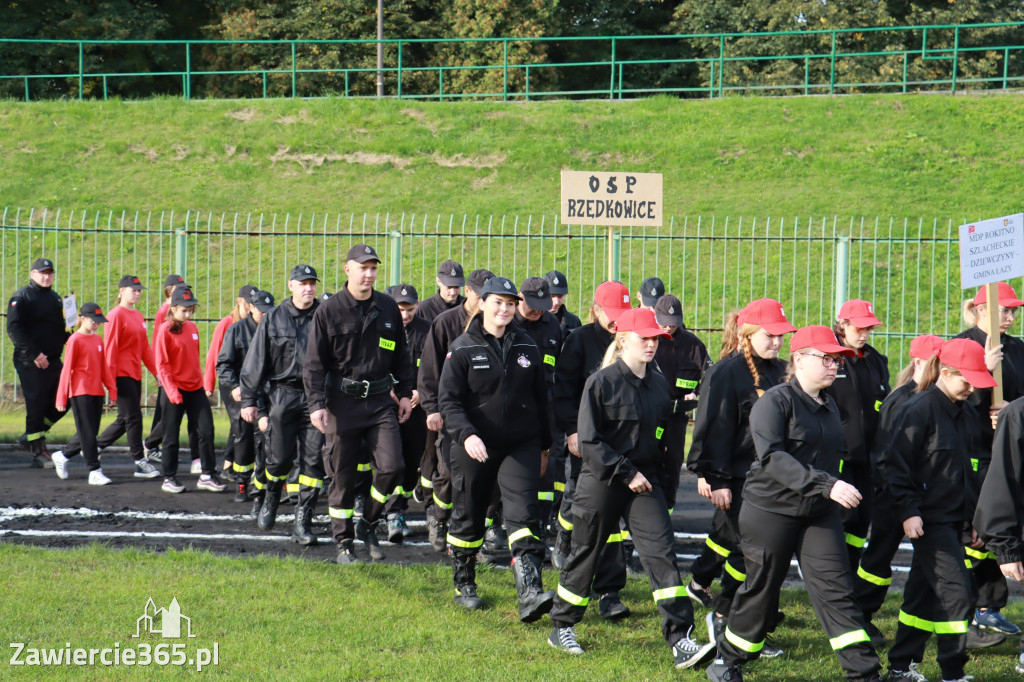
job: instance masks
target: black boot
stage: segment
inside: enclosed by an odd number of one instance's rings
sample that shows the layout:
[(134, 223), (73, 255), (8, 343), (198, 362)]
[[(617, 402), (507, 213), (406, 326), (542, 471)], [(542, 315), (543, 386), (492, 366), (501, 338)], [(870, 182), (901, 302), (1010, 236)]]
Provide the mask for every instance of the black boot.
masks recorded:
[(311, 499), (301, 500), (295, 510), (294, 517), (293, 533), (292, 540), (303, 546), (312, 546), (318, 544), (318, 538), (311, 530), (312, 517), (316, 502), (315, 494)]
[(52, 461), (51, 456), (46, 446), (45, 438), (40, 438), (32, 441), (28, 441), (28, 448), (29, 452), (32, 457), (31, 463), (33, 468), (53, 469), (54, 465)]
[(512, 565), (519, 605), (520, 618), (522, 622), (533, 622), (550, 611), (555, 595), (554, 591), (543, 592), (539, 558), (531, 554), (520, 554), (513, 558)]
[(381, 561), (385, 558), (385, 554), (380, 546), (376, 531), (377, 522), (369, 523), (364, 518), (360, 518), (355, 524), (355, 532), (356, 538), (363, 542), (367, 549), (372, 560), (377, 561)]
[(282, 491), (280, 487), (271, 488), (269, 485), (265, 491), (264, 499), (258, 516), (257, 523), (258, 527), (262, 530), (267, 531), (271, 530), (275, 525), (277, 512), (281, 497)]
[(338, 553), (335, 560), (335, 563), (343, 565), (356, 563), (360, 563), (360, 560), (354, 550), (354, 542), (351, 538), (338, 543)]
[(444, 553), (447, 548), (447, 532), (446, 523), (438, 517), (428, 513), (427, 518), (428, 539), (434, 551), (440, 553)]
[(250, 513), (250, 517), (254, 520), (258, 520), (265, 496), (265, 489), (254, 490), (252, 498), (253, 504)]
[(571, 549), (571, 532), (559, 527), (551, 557), (551, 565), (560, 571), (563, 567)]
[(459, 605), (469, 610), (476, 610), (484, 608), (484, 601), (476, 595), (475, 572), (475, 554), (458, 551), (452, 551), (453, 580), (455, 588), (454, 595), (454, 602)]

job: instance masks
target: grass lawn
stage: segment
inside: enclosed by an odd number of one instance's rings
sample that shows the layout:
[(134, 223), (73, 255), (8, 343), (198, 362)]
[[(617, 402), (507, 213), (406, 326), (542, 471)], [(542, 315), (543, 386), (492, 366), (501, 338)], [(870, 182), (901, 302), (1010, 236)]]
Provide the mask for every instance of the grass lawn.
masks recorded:
[[(23, 408), (13, 411), (9, 405), (7, 410), (0, 411), (0, 443), (13, 443), (25, 429), (25, 415)], [(52, 427), (47, 438), (50, 444), (66, 443), (75, 433), (74, 418), (70, 411)], [(230, 427), (228, 416), (224, 410), (214, 407), (213, 412), (214, 421), (215, 447), (224, 448)], [(105, 411), (101, 420), (100, 432), (116, 419), (116, 409)], [(143, 437), (148, 435), (152, 417), (151, 413), (144, 413), (143, 426)], [(181, 445), (187, 448), (187, 439), (185, 431), (187, 420), (183, 419), (181, 431)], [(126, 439), (123, 435), (114, 445), (126, 445)]]

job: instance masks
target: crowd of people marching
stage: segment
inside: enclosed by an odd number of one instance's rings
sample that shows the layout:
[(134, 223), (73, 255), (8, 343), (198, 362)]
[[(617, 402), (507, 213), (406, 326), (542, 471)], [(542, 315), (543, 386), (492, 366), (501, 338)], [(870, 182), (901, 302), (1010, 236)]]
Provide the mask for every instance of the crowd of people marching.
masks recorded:
[[(293, 540), (306, 546), (318, 543), (312, 518), (323, 487), (339, 564), (359, 562), (355, 538), (374, 561), (385, 559), (378, 533), (398, 544), (410, 533), (404, 517), (412, 498), (425, 504), (430, 546), (451, 556), (455, 603), (471, 611), (486, 606), (476, 587), (475, 569), (480, 553), (510, 556), (521, 621), (551, 617), (550, 645), (569, 654), (584, 654), (575, 629), (594, 597), (601, 617), (615, 621), (631, 613), (618, 596), (637, 557), (648, 577), (675, 667), (703, 665), (712, 681), (741, 681), (744, 663), (786, 655), (770, 635), (781, 621), (779, 593), (794, 556), (813, 606), (848, 680), (921, 681), (926, 642), (933, 634), (943, 682), (967, 679), (968, 650), (990, 647), (1022, 631), (1001, 613), (1008, 600), (1007, 578), (1023, 581), (1021, 527), (1024, 516), (1024, 342), (1008, 333), (1023, 302), (1005, 282), (990, 303), (984, 287), (963, 308), (969, 328), (950, 340), (926, 334), (912, 340), (909, 365), (892, 381), (887, 358), (867, 342), (881, 323), (869, 301), (847, 300), (831, 325), (792, 326), (778, 300), (760, 298), (727, 315), (717, 361), (684, 325), (682, 305), (656, 276), (645, 279), (636, 293), (614, 280), (596, 286), (584, 322), (565, 307), (570, 285), (562, 271), (516, 283), (482, 268), (467, 275), (455, 260), (440, 264), (436, 293), (422, 301), (410, 283), (375, 290), (380, 259), (372, 246), (352, 246), (338, 293), (320, 293), (317, 270), (302, 263), (288, 272), (288, 296), (278, 303), (269, 291), (243, 285), (230, 315), (217, 324), (203, 362), (194, 315), (200, 300), (182, 276), (169, 275), (151, 331), (137, 305), (144, 287), (136, 275), (121, 277), (113, 309), (85, 302), (69, 335), (50, 259), (33, 262), (29, 282), (8, 301), (7, 324), (26, 407), (25, 442), (34, 464), (69, 479), (68, 460), (81, 454), (92, 486), (110, 484), (98, 453), (125, 435), (137, 478), (158, 479), (163, 492), (179, 494), (179, 429), (184, 419), (197, 489), (217, 493), (231, 487), (263, 531), (273, 529), (283, 495), (295, 498)], [(670, 520), (683, 465), (698, 476), (698, 492), (716, 508), (703, 552), (682, 580)], [(892, 559), (905, 537), (915, 549), (883, 678), (878, 653), (886, 638), (872, 622), (892, 582)], [(217, 388), (232, 425), (222, 465), (216, 458), (210, 397)], [(141, 384), (143, 368), (158, 378), (159, 392), (151, 430), (144, 438)], [(78, 433), (60, 450), (50, 452), (45, 434), (70, 407)], [(556, 590), (544, 590), (541, 567), (548, 557), (560, 574)], [(696, 635), (694, 605), (706, 609), (708, 642)], [(99, 432), (106, 395), (117, 407), (117, 420)], [(1002, 401), (993, 400), (995, 367), (1002, 366)], [(999, 330), (989, 328), (990, 306), (998, 306)], [(688, 454), (684, 444), (691, 416), (694, 434)], [(1024, 642), (1014, 670), (1024, 674)]]

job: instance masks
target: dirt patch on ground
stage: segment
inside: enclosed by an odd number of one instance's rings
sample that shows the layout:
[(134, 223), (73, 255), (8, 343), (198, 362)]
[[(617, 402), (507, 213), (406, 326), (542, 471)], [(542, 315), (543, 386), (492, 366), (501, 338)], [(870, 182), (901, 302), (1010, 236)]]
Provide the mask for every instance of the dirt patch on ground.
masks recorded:
[(438, 137), (438, 125), (429, 121), (426, 114), (419, 110), (408, 108), (401, 110), (401, 113), (412, 118), (425, 127), (431, 132), (434, 137)]
[(133, 152), (142, 155), (150, 161), (153, 162), (158, 161), (159, 155), (154, 149), (147, 148), (141, 145), (129, 145), (129, 150)]
[(297, 123), (311, 123), (313, 122), (309, 114), (308, 110), (302, 110), (296, 115), (280, 116), (275, 122), (282, 125), (293, 125)]
[(501, 154), (477, 156), (470, 156), (459, 154), (449, 157), (445, 157), (435, 154), (430, 157), (430, 161), (438, 166), (451, 168), (460, 167), (469, 167), (477, 169), (490, 168), (494, 168), (503, 165), (507, 159), (507, 155)]
[(493, 184), (496, 180), (498, 176), (497, 170), (495, 170), (486, 177), (473, 180), (470, 187), (474, 190), (481, 190)]
[(277, 151), (269, 157), (270, 161), (275, 164), (284, 161), (298, 163), (307, 174), (312, 174), (316, 168), (322, 167), (326, 162), (343, 162), (371, 166), (381, 166), (389, 164), (398, 169), (404, 169), (412, 163), (411, 159), (392, 155), (357, 152), (341, 154), (337, 153), (311, 153), (303, 154), (292, 152), (290, 147), (279, 147)]
[(175, 153), (174, 157), (172, 157), (172, 160), (177, 161), (181, 161), (185, 159), (190, 152), (190, 148), (188, 146), (179, 144), (175, 144), (171, 146)]
[(225, 116), (232, 118), (241, 122), (247, 122), (257, 120), (263, 116), (254, 108), (247, 108), (239, 110), (226, 113)]

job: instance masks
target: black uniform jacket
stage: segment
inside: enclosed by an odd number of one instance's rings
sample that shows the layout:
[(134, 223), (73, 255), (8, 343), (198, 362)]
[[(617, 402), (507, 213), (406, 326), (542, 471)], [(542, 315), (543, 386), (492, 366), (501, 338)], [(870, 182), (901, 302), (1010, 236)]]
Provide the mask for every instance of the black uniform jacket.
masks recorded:
[[(755, 450), (749, 423), (751, 409), (760, 396), (743, 353), (733, 353), (710, 368), (703, 379), (695, 420), (691, 447), (688, 457), (688, 469), (705, 478), (713, 490), (726, 488), (737, 479), (744, 479), (755, 457)], [(754, 355), (753, 360), (760, 376), (760, 394), (783, 381), (786, 371), (786, 363), (779, 359), (765, 360)]]
[(684, 396), (691, 393), (699, 394), (701, 380), (711, 363), (706, 347), (694, 334), (680, 327), (676, 329), (670, 339), (661, 338), (655, 357), (658, 367), (669, 381), (670, 389), (670, 397), (673, 401), (673, 414), (681, 414), (697, 407), (697, 400), (683, 400)]
[[(1024, 342), (1019, 338), (1001, 333), (1000, 342), (1003, 346), (1002, 372), (1004, 401), (1010, 402), (1024, 395)], [(976, 389), (967, 401), (975, 411), (975, 415), (984, 444), (987, 450), (992, 443), (993, 431), (989, 415), (989, 409), (992, 403), (992, 389)], [(972, 339), (984, 347), (987, 334), (975, 326), (954, 337)], [(988, 455), (986, 455), (983, 467), (987, 465)]]
[(335, 380), (344, 378), (357, 381), (378, 381), (391, 375), (395, 381), (394, 392), (400, 398), (411, 397), (414, 381), (414, 370), (411, 355), (406, 346), (406, 339), (398, 305), (392, 298), (372, 290), (366, 315), (360, 303), (347, 291), (347, 281), (339, 292), (322, 305), (313, 316), (304, 363), (303, 378), (310, 412), (326, 408), (328, 396), (328, 376)]
[(835, 381), (826, 391), (836, 402), (842, 422), (848, 449), (846, 459), (853, 462), (867, 462), (878, 424), (879, 412), (883, 401), (890, 391), (889, 381), (888, 358), (866, 343), (858, 355), (852, 358), (844, 358), (838, 368)]
[(667, 421), (669, 406), (668, 380), (649, 365), (643, 378), (638, 377), (618, 358), (613, 364), (592, 374), (586, 382), (580, 406), (578, 422), (578, 437), (583, 472), (589, 472), (596, 478), (607, 483), (614, 481), (627, 485), (639, 470), (653, 485), (660, 481), (664, 460), (660, 439)]
[(407, 343), (407, 347), (412, 357), (414, 376), (414, 383), (418, 378), (419, 369), (425, 343), (430, 330), (431, 324), (426, 320), (415, 316), (405, 328)]
[(987, 549), (994, 552), (1000, 565), (1024, 560), (1024, 548), (1022, 544), (1022, 523), (1024, 519), (1024, 398), (1018, 398), (1001, 411), (993, 443), (991, 467), (983, 482), (974, 519), (974, 527), (985, 542)]
[(311, 322), (321, 305), (316, 299), (310, 308), (298, 310), (289, 297), (265, 315), (257, 326), (243, 364), (240, 378), (242, 408), (257, 406), (257, 395), (265, 383), (280, 384), (294, 389), (303, 390), (303, 364)]
[(542, 356), (545, 369), (545, 374), (549, 387), (553, 386), (555, 369), (562, 345), (563, 337), (562, 329), (555, 316), (547, 311), (536, 321), (530, 321), (521, 315), (517, 309), (515, 316), (515, 323), (521, 327), (537, 344)]
[(600, 366), (608, 346), (612, 343), (613, 335), (595, 322), (583, 326), (566, 337), (555, 370), (555, 384), (553, 390), (554, 413), (558, 430), (567, 435), (577, 434), (577, 422), (581, 399), (586, 381)]
[(871, 453), (871, 460), (875, 487), (880, 490), (888, 487), (885, 469), (886, 453), (892, 442), (895, 432), (896, 423), (902, 412), (902, 409), (914, 394), (917, 387), (916, 383), (912, 380), (894, 389), (884, 400), (879, 415), (879, 423), (875, 436)]
[(7, 332), (15, 348), (15, 357), (24, 362), (33, 362), (41, 352), (50, 360), (59, 359), (63, 351), (64, 346), (70, 335), (66, 330), (62, 299), (52, 288), (41, 287), (32, 280), (27, 285), (17, 290), (9, 301), (7, 312)]
[(465, 296), (459, 295), (455, 303), (449, 304), (441, 298), (439, 292), (418, 304), (415, 317), (425, 320), (428, 324), (434, 320), (437, 316), (457, 306), (461, 306), (465, 301)]
[(523, 443), (536, 442), (542, 450), (550, 447), (549, 408), (541, 354), (533, 340), (513, 323), (507, 326), (501, 338), (496, 339), (483, 329), (482, 316), (478, 315), (471, 322), (467, 331), (454, 340), (442, 370), (438, 394), (438, 404), (446, 431), (458, 445), (463, 445), (469, 436), (478, 435), (487, 447), (504, 450)]
[(819, 395), (827, 400), (824, 405), (818, 403), (806, 393), (795, 378), (770, 389), (752, 406), (749, 425), (756, 453), (743, 491), (744, 505), (787, 516), (813, 518), (839, 508), (828, 498), (838, 477), (840, 461), (846, 453), (845, 441), (837, 408), (833, 399), (822, 391)]
[(557, 313), (554, 314), (560, 325), (563, 333), (563, 338), (573, 331), (581, 327), (582, 323), (579, 317), (569, 311), (563, 304), (559, 309)]
[(225, 333), (220, 351), (218, 355), (216, 366), (217, 377), (222, 387), (230, 391), (240, 385), (240, 374), (247, 351), (257, 328), (257, 324), (251, 316), (246, 317), (232, 324)]
[(461, 304), (437, 316), (432, 323), (424, 344), (417, 381), (417, 389), (420, 395), (420, 402), (427, 415), (439, 412), (437, 397), (442, 367), (445, 362), (445, 357), (453, 341), (464, 333), (469, 315)]
[(901, 410), (892, 434), (892, 443), (886, 454), (886, 470), (889, 489), (898, 518), (902, 521), (915, 516), (922, 517), (927, 534), (927, 523), (961, 523), (972, 519), (978, 496), (978, 479), (974, 467), (977, 463), (980, 438), (970, 407), (963, 402), (953, 402), (936, 385), (910, 398)]

